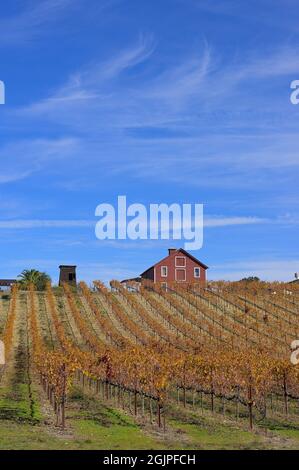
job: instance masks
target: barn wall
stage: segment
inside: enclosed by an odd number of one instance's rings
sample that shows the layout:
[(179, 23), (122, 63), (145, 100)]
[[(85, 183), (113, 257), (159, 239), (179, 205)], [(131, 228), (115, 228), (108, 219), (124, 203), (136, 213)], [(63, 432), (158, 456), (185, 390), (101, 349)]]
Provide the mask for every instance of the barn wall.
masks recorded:
[(145, 279), (153, 281), (155, 280), (154, 277), (154, 269), (153, 267), (149, 269), (142, 275), (143, 280), (144, 279)]
[[(169, 256), (166, 259), (159, 262), (155, 265), (155, 269), (156, 273), (155, 278), (156, 282), (172, 282), (176, 281), (176, 269), (185, 269), (186, 275), (186, 282), (197, 282), (204, 283), (206, 280), (206, 270), (200, 265), (193, 260), (186, 256), (178, 252), (171, 252)], [(177, 255), (179, 258), (184, 257), (186, 265), (184, 268), (180, 267), (176, 268), (175, 263)], [(161, 276), (161, 266), (168, 266), (168, 273), (167, 278)], [(200, 268), (200, 278), (194, 278), (194, 270), (195, 266)]]

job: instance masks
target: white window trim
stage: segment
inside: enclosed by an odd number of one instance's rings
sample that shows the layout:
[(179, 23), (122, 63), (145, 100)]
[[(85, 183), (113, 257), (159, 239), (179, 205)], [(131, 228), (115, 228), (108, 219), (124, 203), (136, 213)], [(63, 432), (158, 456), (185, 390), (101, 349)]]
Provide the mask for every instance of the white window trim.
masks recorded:
[[(186, 282), (186, 269), (183, 267), (179, 267), (175, 269), (175, 278), (177, 282)], [(177, 271), (178, 269), (183, 270), (185, 274), (185, 278), (182, 280), (183, 279), (178, 280), (177, 277)]]
[[(168, 275), (168, 266), (161, 266), (161, 277), (167, 277)], [(163, 268), (166, 268), (166, 274), (163, 274)]]
[[(194, 278), (199, 279), (200, 279), (201, 275), (201, 271), (199, 267), (194, 267)], [(199, 270), (199, 274), (197, 277), (195, 274), (196, 270)]]
[[(175, 267), (179, 267), (178, 268), (180, 267), (185, 268), (186, 266), (186, 257), (182, 256), (176, 256), (175, 259)], [(182, 258), (184, 260), (184, 264), (182, 265), (178, 265), (177, 262), (177, 258)]]

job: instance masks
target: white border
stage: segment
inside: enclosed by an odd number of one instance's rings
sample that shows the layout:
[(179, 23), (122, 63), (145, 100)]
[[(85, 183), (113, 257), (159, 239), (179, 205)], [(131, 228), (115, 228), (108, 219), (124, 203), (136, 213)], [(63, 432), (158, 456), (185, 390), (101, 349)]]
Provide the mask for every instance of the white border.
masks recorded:
[[(201, 277), (201, 271), (200, 267), (194, 267), (194, 278), (196, 279), (200, 279)], [(195, 274), (195, 270), (198, 269), (199, 271), (199, 276), (196, 276)]]
[[(186, 267), (186, 257), (184, 256), (178, 255), (180, 256), (175, 256), (175, 267), (187, 268)], [(185, 262), (184, 265), (177, 265), (177, 258), (183, 258)]]
[[(186, 282), (186, 269), (182, 267), (179, 267), (175, 269), (175, 280), (178, 282)], [(182, 280), (180, 279), (179, 281), (177, 278), (177, 271), (178, 269), (183, 270), (185, 274), (185, 278)]]
[[(161, 269), (160, 271), (161, 277), (166, 278), (168, 277), (168, 266), (163, 265), (162, 267), (161, 265)], [(164, 275), (162, 270), (164, 269), (162, 268), (166, 268), (166, 274)]]

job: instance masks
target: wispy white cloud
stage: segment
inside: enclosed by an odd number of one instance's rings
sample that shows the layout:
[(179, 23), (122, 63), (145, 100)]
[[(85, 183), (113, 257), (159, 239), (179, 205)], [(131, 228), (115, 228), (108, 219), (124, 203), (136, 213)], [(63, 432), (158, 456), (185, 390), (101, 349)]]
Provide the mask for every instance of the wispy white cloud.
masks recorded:
[(210, 278), (216, 280), (216, 279), (233, 280), (239, 280), (245, 277), (252, 276), (258, 276), (260, 279), (268, 281), (291, 281), (294, 277), (294, 273), (299, 271), (299, 259), (291, 259), (271, 260), (267, 259), (263, 260), (259, 259), (260, 260), (247, 260), (235, 262), (228, 262), (222, 265), (218, 265), (210, 266)]
[[(82, 0), (30, 0), (28, 4), (15, 15), (7, 16), (3, 16), (0, 20), (0, 47), (11, 45), (16, 46), (23, 45), (36, 39), (36, 37), (41, 36), (53, 31), (57, 32), (60, 21), (67, 19), (70, 12), (74, 12), (81, 17), (85, 12), (85, 2)], [(103, 10), (111, 8), (122, 2), (124, 0), (99, 0), (93, 9), (93, 14), (98, 17), (100, 21)], [(63, 32), (68, 27), (68, 23), (63, 22)]]
[[(240, 21), (254, 25), (257, 24), (261, 24), (272, 29), (274, 28), (277, 30), (282, 29), (284, 30), (298, 32), (296, 13), (297, 9), (297, 4), (296, 0), (290, 0), (286, 1), (278, 0), (251, 0), (250, 5), (250, 9), (244, 8), (244, 4), (242, 1), (238, 2), (234, 0), (224, 0), (220, 1), (210, 0), (175, 0), (185, 6), (187, 2), (191, 5), (200, 10), (206, 14), (210, 14), (219, 18), (230, 17), (235, 20)], [(276, 15), (272, 13), (279, 11), (282, 7), (284, 11), (288, 11), (288, 15)], [(256, 14), (258, 10), (260, 14)], [(272, 14), (268, 14), (270, 10)]]
[(272, 222), (268, 219), (257, 217), (212, 217), (214, 218), (209, 217), (205, 217), (204, 220), (204, 227), (207, 228), (225, 227), (230, 226), (241, 225), (245, 225), (266, 224)]
[[(0, 220), (0, 229), (25, 229), (48, 228), (75, 228), (94, 227), (97, 220), (71, 219), (48, 219), (50, 220), (42, 219), (10, 219), (6, 220)], [(298, 220), (286, 218), (287, 219), (277, 219), (275, 222), (268, 219), (256, 217), (214, 217), (208, 216), (204, 218), (204, 228), (212, 228), (241, 225), (248, 225), (274, 223), (298, 223)], [(179, 225), (181, 228), (181, 220), (174, 219), (173, 224), (175, 231)]]
[(110, 101), (115, 104), (114, 91), (107, 89), (107, 85), (111, 86), (111, 80), (115, 80), (124, 72), (147, 60), (153, 53), (155, 49), (155, 42), (153, 37), (140, 35), (139, 39), (136, 44), (122, 51), (117, 55), (105, 61), (91, 65), (82, 70), (75, 73), (70, 76), (66, 83), (51, 96), (39, 102), (34, 103), (23, 109), (17, 110), (21, 115), (50, 117), (59, 119), (59, 115), (70, 117), (73, 116), (76, 109), (93, 115), (95, 107), (99, 113), (101, 109), (107, 107)]
[(27, 178), (45, 166), (65, 159), (72, 155), (78, 144), (78, 140), (71, 138), (62, 138), (57, 140), (43, 139), (25, 140), (12, 143), (8, 143), (0, 147), (0, 160), (6, 164), (2, 166), (0, 177), (0, 184), (9, 183)]
[[(249, 84), (257, 80), (266, 80), (270, 77), (278, 77), (296, 73), (299, 67), (297, 48), (289, 45), (270, 51), (265, 55), (258, 52), (242, 54), (236, 58), (227, 59), (224, 63), (206, 40), (196, 53), (190, 53), (182, 59), (177, 59), (176, 64), (166, 63), (164, 69), (156, 71), (152, 61), (152, 73), (143, 73), (139, 80), (138, 74), (127, 78), (123, 73), (136, 66), (153, 58), (156, 42), (152, 35), (141, 36), (136, 44), (122, 51), (107, 61), (100, 61), (71, 75), (64, 85), (50, 96), (19, 110), (19, 114), (34, 118), (47, 118), (77, 129), (78, 123), (91, 133), (96, 131), (96, 122), (101, 122), (101, 129), (129, 128), (133, 126), (151, 126), (172, 127), (177, 134), (183, 130), (194, 134), (198, 113), (208, 107), (211, 117), (220, 104), (226, 107), (221, 111), (227, 114), (225, 108), (229, 108), (229, 125), (240, 128), (240, 114), (236, 110), (243, 106), (239, 99), (243, 84)], [(77, 120), (76, 115), (82, 118)]]
[(56, 21), (59, 17), (65, 13), (67, 9), (77, 4), (80, 0), (43, 0), (41, 1), (35, 1), (31, 7), (26, 8), (15, 16), (1, 18), (0, 23), (1, 46), (9, 44), (18, 44), (30, 40), (37, 35), (44, 32), (46, 26), (51, 24)]
[[(287, 120), (282, 116), (279, 127), (272, 121), (279, 104), (267, 101), (268, 127), (262, 110), (264, 97), (262, 92), (269, 77), (283, 77), (299, 68), (297, 49), (289, 46), (274, 49), (267, 54), (256, 52), (243, 54), (224, 62), (206, 40), (199, 50), (173, 62), (166, 62), (164, 67), (155, 68), (156, 43), (154, 36), (140, 36), (135, 44), (120, 51), (108, 60), (101, 60), (71, 75), (65, 83), (51, 95), (16, 111), (12, 116), (33, 123), (40, 122), (54, 124), (71, 134), (83, 136), (84, 144), (73, 153), (73, 162), (80, 162), (80, 178), (71, 168), (61, 181), (56, 180), (56, 185), (68, 190), (91, 188), (95, 183), (89, 169), (93, 165), (95, 175), (100, 164), (102, 174), (118, 177), (122, 175), (141, 180), (148, 179), (184, 184), (187, 179), (189, 185), (202, 187), (237, 188), (271, 186), (276, 177), (265, 178), (264, 170), (277, 171), (276, 179), (281, 178), (278, 171), (298, 167), (297, 146), (297, 129), (287, 129)], [(257, 82), (261, 83), (260, 96), (254, 95), (250, 104), (250, 114), (243, 100), (246, 86)], [(18, 179), (14, 172), (3, 177), (8, 181)], [(20, 178), (28, 176), (28, 168), (20, 172)], [(289, 172), (286, 176), (286, 184), (293, 174)], [(179, 164), (180, 171), (175, 170)]]
[[(142, 266), (133, 264), (124, 258), (121, 262), (118, 260), (110, 259), (108, 263), (100, 262), (89, 262), (83, 261), (77, 256), (70, 257), (67, 255), (63, 258), (52, 259), (32, 258), (23, 258), (15, 259), (6, 263), (6, 275), (13, 277), (19, 272), (26, 268), (33, 267), (50, 273), (54, 281), (58, 281), (58, 266), (61, 264), (77, 264), (78, 268), (78, 278), (90, 283), (97, 278), (107, 283), (112, 279), (122, 279), (137, 276), (142, 269)], [(239, 280), (245, 277), (252, 276), (258, 276), (260, 279), (268, 281), (291, 281), (294, 277), (294, 273), (299, 271), (299, 259), (251, 260), (245, 260), (237, 262), (231, 261), (221, 265), (214, 264), (209, 267), (208, 277), (212, 280)]]
[(175, 105), (179, 101), (183, 100), (183, 102), (189, 97), (199, 94), (202, 85), (206, 80), (208, 78), (212, 68), (211, 57), (211, 51), (208, 43), (205, 40), (204, 44), (203, 51), (197, 53), (197, 57), (193, 57), (178, 66), (169, 69), (160, 74), (150, 85), (149, 89), (142, 90), (142, 97), (150, 99), (159, 99), (166, 100), (170, 103), (174, 101)]
[(109, 263), (97, 262), (86, 262), (77, 257), (70, 258), (66, 256), (62, 259), (32, 258), (21, 258), (8, 261), (6, 267), (7, 272), (6, 276), (16, 277), (16, 273), (20, 273), (23, 269), (32, 268), (38, 269), (42, 271), (47, 271), (51, 275), (53, 282), (58, 282), (59, 270), (59, 264), (77, 264), (77, 274), (78, 280), (83, 280), (88, 283), (92, 283), (93, 280), (101, 280), (107, 283), (112, 279), (117, 279), (121, 280), (127, 277), (131, 277), (136, 276), (136, 273), (124, 260), (121, 264), (119, 260), (110, 260)]
[(31, 219), (21, 219), (17, 220), (0, 220), (0, 229), (26, 229), (49, 228), (74, 228), (91, 227), (94, 225), (94, 221), (84, 220), (53, 220)]
[(109, 265), (104, 263), (83, 263), (79, 266), (78, 270), (78, 274), (79, 278), (91, 283), (94, 279), (95, 280), (99, 279), (108, 284), (110, 280), (115, 279), (121, 280), (125, 278), (132, 277), (138, 275), (135, 270), (124, 261), (120, 265), (117, 261), (112, 261)]

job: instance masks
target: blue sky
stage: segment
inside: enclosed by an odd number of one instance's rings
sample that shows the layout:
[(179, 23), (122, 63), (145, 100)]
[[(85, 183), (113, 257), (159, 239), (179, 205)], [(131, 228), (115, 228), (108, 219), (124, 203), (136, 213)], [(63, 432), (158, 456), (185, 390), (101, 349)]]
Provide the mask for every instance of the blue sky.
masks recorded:
[(33, 267), (48, 271), (56, 281), (59, 264), (77, 264), (79, 277), (86, 280), (120, 278), (138, 274), (165, 254), (167, 247), (183, 243), (162, 240), (150, 241), (98, 241), (94, 232), (96, 206), (104, 201), (115, 205), (118, 195), (126, 195), (129, 203), (203, 203), (206, 223), (203, 249), (192, 253), (210, 266), (209, 279), (234, 279), (254, 274), (266, 279), (289, 280), (299, 268), (298, 237), (299, 212), (298, 207), (298, 149), (299, 107), (290, 103), (290, 83), (299, 77), (299, 21), (298, 2), (294, 0), (150, 0), (13, 0), (0, 7), (0, 78), (6, 85), (6, 104), (0, 106), (0, 241), (1, 277), (15, 277), (22, 269)]

